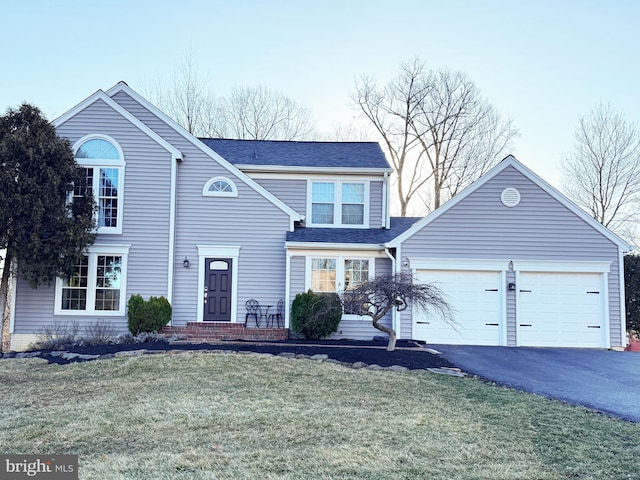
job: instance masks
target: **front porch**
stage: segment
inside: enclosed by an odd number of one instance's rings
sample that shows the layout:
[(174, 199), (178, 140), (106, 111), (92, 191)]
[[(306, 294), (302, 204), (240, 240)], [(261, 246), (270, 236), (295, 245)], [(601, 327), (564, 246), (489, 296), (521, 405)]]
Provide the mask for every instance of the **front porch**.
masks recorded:
[(289, 330), (286, 328), (247, 328), (244, 324), (224, 322), (188, 322), (186, 326), (167, 326), (162, 328), (160, 333), (166, 335), (179, 335), (184, 341), (193, 342), (208, 342), (242, 340), (251, 341), (280, 341), (288, 339)]

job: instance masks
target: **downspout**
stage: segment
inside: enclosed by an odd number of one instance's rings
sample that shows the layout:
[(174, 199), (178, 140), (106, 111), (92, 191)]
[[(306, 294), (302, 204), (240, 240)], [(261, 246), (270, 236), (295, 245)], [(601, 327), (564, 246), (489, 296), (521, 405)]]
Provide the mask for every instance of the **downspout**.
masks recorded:
[(284, 327), (289, 328), (290, 315), (291, 295), (291, 254), (289, 250), (285, 245), (286, 260), (285, 285), (285, 310)]
[[(392, 327), (395, 331), (397, 340), (401, 338), (401, 326), (399, 321), (398, 323), (398, 312), (394, 307), (392, 310)], [(396, 259), (391, 253), (388, 246), (385, 245), (384, 252), (387, 257), (391, 260), (392, 268), (392, 272), (395, 276), (396, 272)]]
[[(168, 274), (167, 297), (168, 302), (172, 305), (172, 300), (174, 288), (175, 252), (175, 227), (177, 203), (177, 166), (180, 161), (181, 163), (181, 158), (172, 156), (171, 170), (170, 203), (168, 256)], [(173, 320), (172, 318), (169, 324), (172, 325)]]
[(383, 201), (382, 216), (383, 214), (382, 223), (382, 227), (386, 229), (390, 228), (390, 215), (389, 210), (390, 206), (389, 189), (388, 185), (389, 181), (389, 176), (388, 172), (384, 172), (382, 199)]

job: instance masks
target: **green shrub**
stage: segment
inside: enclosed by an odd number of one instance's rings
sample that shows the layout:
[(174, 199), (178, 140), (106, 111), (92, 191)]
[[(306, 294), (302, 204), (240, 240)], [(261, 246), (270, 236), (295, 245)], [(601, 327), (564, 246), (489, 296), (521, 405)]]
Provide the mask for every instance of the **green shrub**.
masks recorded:
[(132, 295), (128, 303), (128, 326), (129, 330), (133, 335), (137, 335), (142, 332), (157, 332), (163, 327), (169, 323), (172, 313), (172, 308), (165, 297), (151, 297), (146, 301), (139, 295)]
[(291, 311), (291, 326), (294, 331), (301, 334), (307, 339), (311, 339), (315, 340), (327, 337), (336, 332), (342, 316), (342, 305), (339, 296), (334, 293), (315, 293), (310, 290), (308, 292), (298, 294), (293, 301)]
[(625, 292), (626, 322), (628, 333), (638, 336), (640, 333), (640, 255), (625, 255), (624, 260)]

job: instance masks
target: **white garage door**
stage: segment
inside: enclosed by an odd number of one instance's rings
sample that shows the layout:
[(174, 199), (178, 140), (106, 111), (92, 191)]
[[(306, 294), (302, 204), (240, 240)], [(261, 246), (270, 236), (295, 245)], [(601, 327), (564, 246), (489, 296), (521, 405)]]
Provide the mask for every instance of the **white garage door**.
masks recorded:
[(517, 344), (521, 346), (556, 346), (601, 347), (604, 327), (603, 316), (603, 296), (601, 274), (595, 273), (556, 273), (520, 272), (518, 281), (517, 316)]
[(448, 324), (434, 312), (413, 311), (413, 338), (436, 344), (500, 345), (502, 318), (502, 277), (500, 272), (477, 271), (453, 271), (417, 270), (415, 279), (421, 283), (435, 283), (444, 293), (448, 301), (454, 308), (453, 316), (456, 323), (452, 326)]

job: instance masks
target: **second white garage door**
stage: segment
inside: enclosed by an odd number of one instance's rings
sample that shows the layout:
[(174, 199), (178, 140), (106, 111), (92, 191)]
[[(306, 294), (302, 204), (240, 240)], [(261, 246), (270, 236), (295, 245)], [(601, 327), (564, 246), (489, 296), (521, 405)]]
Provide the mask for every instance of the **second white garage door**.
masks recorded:
[(520, 272), (518, 283), (517, 314), (517, 344), (521, 346), (601, 347), (604, 328), (602, 275), (598, 273), (562, 273), (540, 272)]
[(448, 324), (432, 312), (425, 313), (418, 310), (413, 312), (413, 338), (436, 344), (500, 345), (503, 313), (503, 299), (502, 276), (500, 272), (459, 270), (452, 271), (434, 270), (417, 270), (415, 279), (421, 283), (435, 283), (444, 293), (447, 299), (454, 309), (453, 314), (456, 324), (452, 326)]

